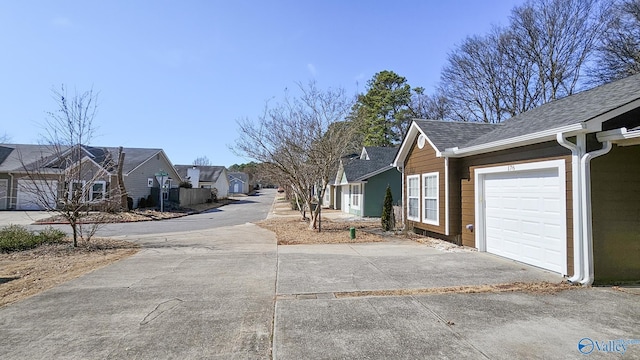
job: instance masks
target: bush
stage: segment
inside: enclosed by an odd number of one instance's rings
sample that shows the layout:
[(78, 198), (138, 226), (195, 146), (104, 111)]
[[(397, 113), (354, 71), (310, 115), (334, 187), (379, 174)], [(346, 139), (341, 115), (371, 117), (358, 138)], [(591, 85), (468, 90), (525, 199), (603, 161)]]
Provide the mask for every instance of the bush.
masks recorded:
[(131, 197), (127, 197), (127, 207), (130, 212), (133, 208), (133, 199)]
[(190, 181), (181, 181), (179, 185), (179, 187), (184, 188), (192, 188), (193, 186)]
[(57, 243), (62, 241), (66, 235), (63, 231), (49, 227), (42, 231), (38, 234), (27, 230), (25, 227), (17, 225), (10, 225), (0, 229), (0, 252), (9, 252), (27, 250), (38, 246), (45, 243)]
[(38, 235), (42, 243), (46, 243), (50, 244), (62, 242), (66, 236), (65, 232), (61, 230), (54, 228), (50, 226), (40, 232)]
[(147, 200), (143, 197), (139, 199), (138, 204), (138, 208), (146, 208), (147, 206), (146, 201)]
[(147, 197), (146, 202), (146, 206), (149, 207), (155, 207), (156, 205), (156, 201), (155, 197), (153, 197), (150, 193)]

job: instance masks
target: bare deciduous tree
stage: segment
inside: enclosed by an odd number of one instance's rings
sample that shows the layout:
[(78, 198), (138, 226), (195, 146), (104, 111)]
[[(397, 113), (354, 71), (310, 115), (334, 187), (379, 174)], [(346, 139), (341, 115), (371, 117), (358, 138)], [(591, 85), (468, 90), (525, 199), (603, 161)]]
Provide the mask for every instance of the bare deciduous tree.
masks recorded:
[(439, 91), (448, 101), (447, 116), (450, 120), (488, 122), (497, 123), (545, 103), (571, 94), (578, 90), (583, 69), (593, 53), (597, 38), (603, 31), (602, 19), (606, 17), (607, 5), (597, 0), (530, 0), (521, 6), (513, 8), (509, 26), (502, 28), (495, 27), (487, 36), (475, 36), (465, 39), (449, 56), (447, 65), (443, 68)]
[[(335, 173), (339, 159), (352, 148), (356, 128), (344, 120), (352, 105), (342, 89), (319, 90), (313, 81), (308, 86), (298, 84), (302, 95), (293, 98), (286, 93), (284, 101), (271, 106), (267, 104), (264, 114), (255, 122), (245, 119), (238, 122), (240, 136), (232, 150), (237, 154), (260, 162), (263, 170), (273, 178), (282, 180), (284, 186), (289, 186), (305, 206), (300, 211), (310, 211), (310, 229), (316, 229), (320, 206), (313, 207), (315, 200), (322, 199), (327, 186)], [(319, 189), (319, 193), (315, 193), (313, 189)]]
[(592, 69), (591, 74), (597, 84), (607, 83), (633, 74), (640, 73), (640, 0), (623, 0), (615, 3), (612, 7), (612, 12), (597, 50), (597, 55), (596, 66)]
[(597, 40), (604, 30), (605, 23), (602, 18), (607, 14), (607, 3), (596, 0), (532, 0), (512, 10), (510, 30), (513, 34), (521, 55), (535, 66), (536, 76), (540, 90), (541, 102), (545, 103), (574, 93), (577, 89), (581, 75), (581, 71), (594, 51)]
[(503, 29), (495, 28), (490, 34), (484, 37), (476, 36), (466, 38), (459, 47), (449, 54), (448, 63), (442, 70), (439, 91), (447, 101), (447, 110), (445, 114), (449, 119), (457, 121), (472, 121), (494, 123), (500, 122), (516, 114), (529, 109), (535, 105), (535, 90), (531, 90), (531, 65), (519, 55), (510, 33)]
[(411, 97), (411, 101), (409, 107), (413, 118), (440, 120), (448, 119), (449, 110), (449, 106), (447, 98), (439, 93), (432, 95), (424, 93), (424, 88), (413, 88), (414, 91)]
[(63, 85), (60, 90), (53, 90), (53, 96), (59, 108), (55, 111), (49, 113), (44, 125), (44, 129), (42, 153), (35, 161), (26, 159), (20, 155), (23, 171), (22, 191), (29, 193), (31, 198), (43, 209), (56, 213), (66, 220), (72, 229), (74, 247), (78, 245), (78, 238), (88, 241), (95, 233), (101, 223), (100, 218), (93, 217), (91, 225), (83, 222), (92, 209), (108, 210), (114, 208), (119, 210), (120, 198), (117, 176), (111, 176), (109, 172), (120, 166), (107, 149), (88, 146), (95, 132), (94, 121), (97, 110), (97, 94), (91, 90), (69, 97)]
[(211, 166), (212, 164), (210, 160), (207, 156), (200, 156), (202, 157), (198, 157), (193, 161), (193, 165), (200, 166)]

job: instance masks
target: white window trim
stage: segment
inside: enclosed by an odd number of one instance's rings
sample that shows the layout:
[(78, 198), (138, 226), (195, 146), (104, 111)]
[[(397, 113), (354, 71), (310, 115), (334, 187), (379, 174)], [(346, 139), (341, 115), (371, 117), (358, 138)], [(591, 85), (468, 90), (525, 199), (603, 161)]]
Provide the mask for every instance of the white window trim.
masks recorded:
[[(407, 202), (407, 206), (406, 210), (407, 216), (407, 220), (419, 222), (420, 220), (420, 211), (421, 207), (420, 204), (421, 198), (420, 196), (421, 192), (420, 175), (416, 174), (417, 175), (410, 175), (406, 176), (406, 182), (407, 186), (406, 190)], [(411, 216), (409, 210), (409, 203), (412, 198), (416, 198), (418, 201), (418, 216), (416, 217)], [(418, 179), (418, 196), (410, 196), (409, 191), (409, 185), (412, 179)]]
[(86, 202), (86, 196), (89, 196), (86, 192), (86, 180), (71, 180), (69, 183), (69, 187), (67, 196), (68, 200), (72, 201), (74, 192), (74, 185), (77, 184), (81, 184), (81, 188), (80, 188), (82, 196), (81, 197), (81, 201), (79, 202)]
[[(351, 198), (350, 200), (351, 204), (351, 208), (358, 210), (362, 209), (361, 208), (362, 200), (362, 189), (361, 184), (351, 184), (350, 187), (350, 192)], [(358, 199), (358, 205), (354, 205), (354, 199)], [(357, 187), (358, 189), (358, 193), (351, 191)]]
[[(422, 216), (422, 223), (432, 225), (439, 226), (439, 218), (440, 214), (439, 203), (439, 186), (440, 188), (439, 179), (439, 172), (423, 173), (422, 176), (421, 193), (420, 202)], [(436, 194), (435, 198), (436, 202), (436, 219), (434, 220), (426, 218), (427, 214), (426, 208), (424, 205), (425, 200), (427, 200), (426, 191), (424, 191), (424, 187), (426, 183), (426, 178), (435, 176), (436, 182)], [(433, 199), (432, 197), (428, 199)]]
[(102, 197), (96, 200), (97, 201), (101, 201), (105, 200), (106, 196), (106, 181), (95, 181), (89, 185), (89, 201), (94, 201), (93, 196), (94, 192), (93, 189), (93, 185), (96, 184), (102, 184)]
[(81, 189), (82, 193), (82, 198), (81, 203), (89, 202), (94, 202), (93, 195), (93, 188), (92, 190), (93, 184), (97, 183), (102, 184), (102, 197), (96, 200), (96, 202), (102, 201), (106, 199), (106, 181), (102, 180), (96, 181), (90, 183), (85, 180), (70, 180), (70, 188), (68, 192), (68, 199), (71, 200), (73, 195), (73, 184), (77, 184), (81, 183), (82, 185)]

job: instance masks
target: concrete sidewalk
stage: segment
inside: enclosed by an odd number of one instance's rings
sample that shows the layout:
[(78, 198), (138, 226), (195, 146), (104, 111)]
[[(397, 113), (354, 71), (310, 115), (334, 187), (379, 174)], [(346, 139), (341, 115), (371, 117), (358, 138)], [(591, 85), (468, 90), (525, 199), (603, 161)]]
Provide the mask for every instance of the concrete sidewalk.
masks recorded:
[(45, 211), (0, 211), (0, 227), (11, 225), (28, 225), (32, 224), (38, 220), (46, 218), (53, 216), (53, 214)]

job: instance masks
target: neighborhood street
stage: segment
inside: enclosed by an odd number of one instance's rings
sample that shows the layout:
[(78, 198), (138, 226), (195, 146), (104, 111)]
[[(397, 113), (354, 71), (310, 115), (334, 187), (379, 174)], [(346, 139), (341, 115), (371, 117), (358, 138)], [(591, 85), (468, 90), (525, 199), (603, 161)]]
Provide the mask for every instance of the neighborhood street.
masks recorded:
[[(491, 292), (473, 294), (457, 292), (397, 295), (392, 290), (427, 289), (521, 282), (561, 282), (559, 275), (489, 254), (472, 251), (443, 251), (412, 241), (400, 239), (384, 243), (276, 246), (275, 234), (248, 222), (265, 218), (277, 193), (271, 190), (212, 212), (171, 220), (107, 226), (102, 234), (139, 242), (144, 248), (137, 254), (25, 300), (0, 308), (0, 352), (2, 359), (270, 359), (414, 359), (418, 358), (485, 359), (540, 358), (560, 359), (607, 358), (640, 359), (640, 293), (633, 289), (597, 288), (577, 288), (557, 293)], [(363, 290), (380, 290), (377, 296), (357, 296)]]

